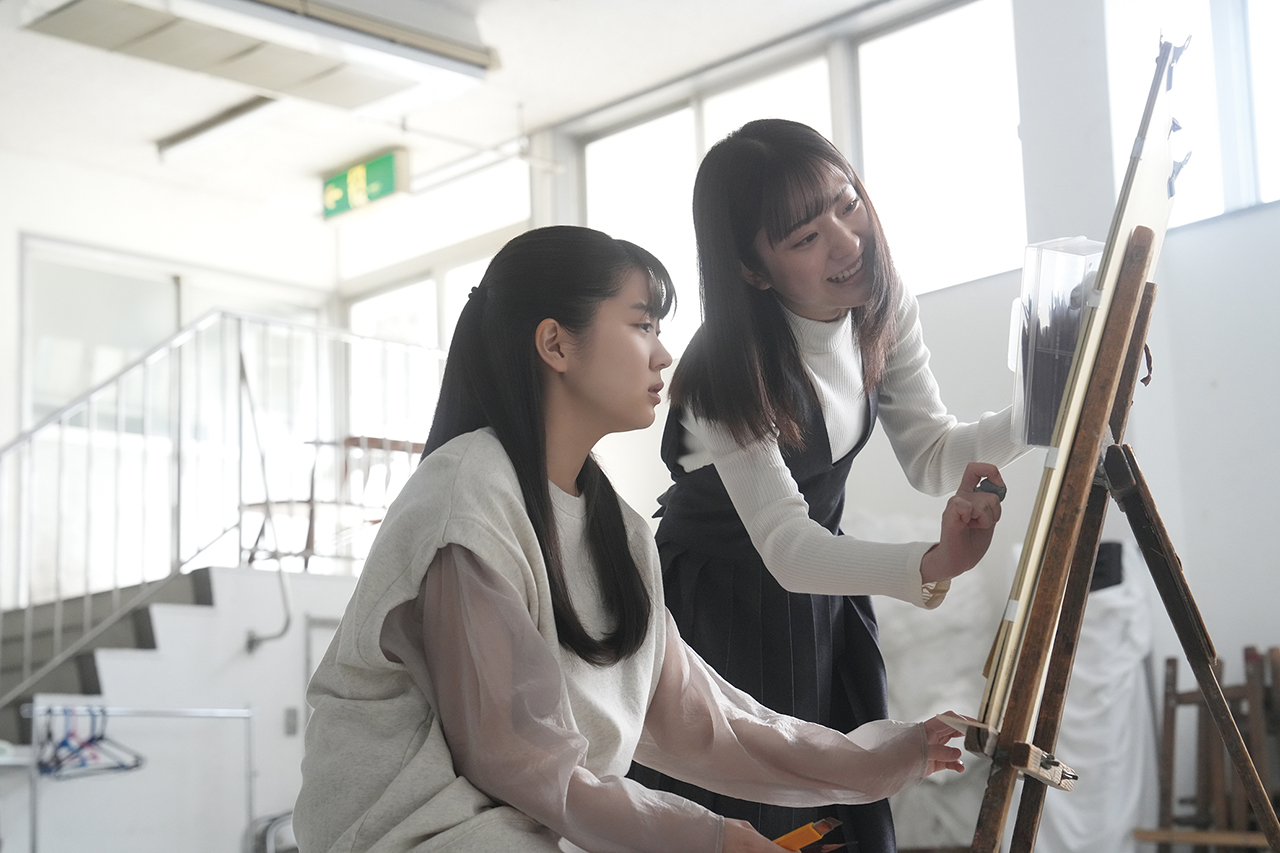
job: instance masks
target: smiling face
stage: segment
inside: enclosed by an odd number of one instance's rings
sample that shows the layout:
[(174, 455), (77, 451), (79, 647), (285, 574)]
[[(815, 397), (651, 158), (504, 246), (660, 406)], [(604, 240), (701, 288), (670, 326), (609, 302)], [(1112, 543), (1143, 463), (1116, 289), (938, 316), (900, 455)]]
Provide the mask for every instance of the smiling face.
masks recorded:
[(658, 338), (660, 320), (649, 313), (652, 300), (649, 277), (646, 271), (634, 269), (625, 274), (621, 288), (616, 295), (601, 302), (592, 325), (567, 348), (567, 358), (561, 379), (565, 393), (563, 398), (579, 428), (601, 437), (606, 434), (645, 428), (653, 423), (663, 384), (660, 372), (671, 364), (672, 358)]
[(866, 304), (873, 294), (875, 239), (868, 207), (845, 176), (833, 170), (823, 187), (830, 202), (815, 218), (795, 224), (780, 241), (773, 243), (762, 228), (752, 243), (764, 269), (756, 271), (744, 267), (744, 276), (751, 285), (761, 289), (772, 289), (781, 303), (795, 314), (812, 320), (827, 321), (839, 319), (850, 309)]

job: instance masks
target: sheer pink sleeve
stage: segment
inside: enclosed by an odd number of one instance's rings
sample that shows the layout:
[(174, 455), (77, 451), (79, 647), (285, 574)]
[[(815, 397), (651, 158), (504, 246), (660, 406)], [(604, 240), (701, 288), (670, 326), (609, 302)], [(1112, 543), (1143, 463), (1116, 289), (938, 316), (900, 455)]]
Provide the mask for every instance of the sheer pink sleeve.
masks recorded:
[(922, 778), (926, 769), (926, 739), (922, 725), (885, 720), (866, 724), (846, 735), (827, 728), (773, 712), (718, 676), (680, 637), (674, 621), (668, 611), (666, 651), (656, 693), (649, 709), (635, 760), (668, 775), (732, 797), (786, 806), (812, 806), (839, 803), (857, 804), (879, 800)]
[(595, 777), (584, 765), (589, 745), (573, 724), (559, 665), (531, 620), (527, 607), (513, 584), (463, 547), (450, 545), (436, 555), (423, 586), (422, 634), (429, 684), (458, 773), (494, 799), (522, 811), (576, 845), (596, 853), (656, 853), (676, 850), (719, 853), (723, 820), (703, 808), (675, 795), (651, 791), (623, 777)]

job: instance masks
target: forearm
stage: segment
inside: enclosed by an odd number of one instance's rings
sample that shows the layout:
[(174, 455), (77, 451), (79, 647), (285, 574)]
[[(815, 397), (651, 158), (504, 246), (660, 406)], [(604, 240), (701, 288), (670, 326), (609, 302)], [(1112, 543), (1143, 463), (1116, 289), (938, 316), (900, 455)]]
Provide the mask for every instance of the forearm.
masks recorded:
[(808, 508), (775, 442), (767, 441), (745, 446), (738, 445), (724, 429), (699, 423), (700, 442), (714, 458), (716, 469), (734, 506), (764, 564), (783, 587), (793, 592), (839, 595), (886, 595), (921, 606), (926, 602), (919, 570), (921, 557), (931, 543), (887, 544), (834, 535), (809, 517)]
[(874, 801), (887, 797), (924, 775), (926, 750), (923, 727), (890, 721), (873, 722), (847, 734), (773, 712), (723, 680), (681, 641), (669, 616), (668, 646), (659, 683), (635, 760), (673, 776), (729, 796), (793, 807)]

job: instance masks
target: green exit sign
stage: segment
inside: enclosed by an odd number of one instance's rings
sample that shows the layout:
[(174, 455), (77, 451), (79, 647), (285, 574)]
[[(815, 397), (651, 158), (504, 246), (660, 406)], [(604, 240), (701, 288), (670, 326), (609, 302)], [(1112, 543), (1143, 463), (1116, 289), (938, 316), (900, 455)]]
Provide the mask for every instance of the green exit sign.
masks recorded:
[(391, 152), (351, 167), (325, 180), (323, 197), (325, 218), (364, 207), (375, 201), (399, 191), (407, 190), (409, 175), (407, 153), (403, 148)]

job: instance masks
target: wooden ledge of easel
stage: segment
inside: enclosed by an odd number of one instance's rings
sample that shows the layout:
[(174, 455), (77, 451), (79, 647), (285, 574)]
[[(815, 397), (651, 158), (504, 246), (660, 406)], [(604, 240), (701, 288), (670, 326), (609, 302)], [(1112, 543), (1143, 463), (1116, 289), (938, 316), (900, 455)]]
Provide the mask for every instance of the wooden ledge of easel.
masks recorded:
[(1200, 830), (1170, 829), (1136, 829), (1132, 831), (1135, 840), (1144, 842), (1197, 845), (1204, 846), (1269, 848), (1265, 833), (1257, 832)]
[[(1023, 775), (1036, 779), (1046, 785), (1066, 791), (1072, 791), (1078, 776), (1071, 768), (1059, 761), (1051, 754), (1030, 743), (1016, 742), (1008, 754), (1008, 765)], [(976, 722), (971, 723), (966, 732), (965, 746), (970, 752), (994, 757), (999, 732)]]
[(1049, 786), (1068, 791), (1073, 790), (1074, 783), (1079, 777), (1072, 769), (1056, 759), (1052, 754), (1048, 753), (1032, 744), (1019, 742), (1013, 745), (1009, 755), (1009, 766), (1017, 770), (1022, 774), (1035, 779)]

